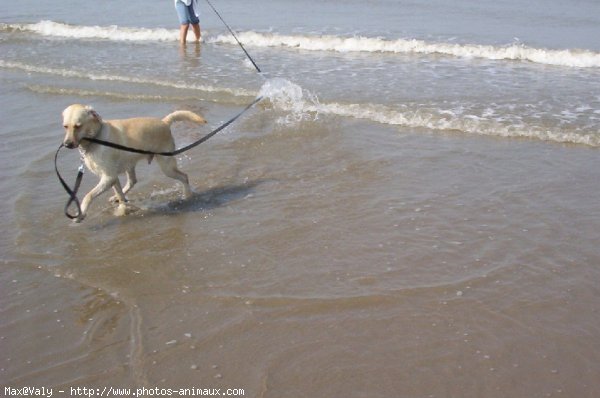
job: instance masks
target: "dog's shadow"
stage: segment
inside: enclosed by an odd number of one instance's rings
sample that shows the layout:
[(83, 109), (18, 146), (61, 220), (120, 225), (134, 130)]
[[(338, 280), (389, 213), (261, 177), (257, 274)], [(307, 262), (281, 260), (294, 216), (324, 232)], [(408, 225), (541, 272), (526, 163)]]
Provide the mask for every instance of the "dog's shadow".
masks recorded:
[(194, 192), (190, 198), (171, 201), (153, 210), (156, 214), (194, 212), (209, 211), (213, 209), (225, 206), (231, 203), (242, 199), (251, 197), (255, 192), (257, 187), (265, 182), (265, 180), (256, 180), (239, 184), (214, 187), (204, 191), (198, 192)]
[(189, 199), (181, 199), (161, 201), (161, 198), (151, 200), (155, 202), (149, 206), (139, 203), (135, 200), (131, 202), (131, 208), (126, 216), (122, 217), (111, 216), (109, 220), (103, 224), (101, 228), (125, 222), (139, 221), (151, 217), (155, 217), (172, 215), (184, 213), (205, 212), (228, 205), (236, 201), (251, 197), (256, 191), (256, 187), (268, 181), (260, 179), (237, 184), (218, 186), (202, 191), (194, 191)]

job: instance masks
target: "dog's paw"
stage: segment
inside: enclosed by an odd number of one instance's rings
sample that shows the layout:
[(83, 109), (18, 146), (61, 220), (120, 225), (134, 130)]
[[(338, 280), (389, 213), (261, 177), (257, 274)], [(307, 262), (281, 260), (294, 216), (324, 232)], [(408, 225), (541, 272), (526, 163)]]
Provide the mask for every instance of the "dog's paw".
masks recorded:
[(188, 200), (193, 198), (194, 194), (190, 187), (186, 187), (183, 192), (182, 195), (182, 199), (184, 200)]
[[(112, 196), (107, 200), (112, 204), (116, 204), (119, 203), (119, 200), (117, 195), (114, 195)], [(127, 198), (125, 199), (126, 201), (127, 203)]]
[(128, 204), (122, 203), (117, 206), (117, 207), (114, 212), (115, 216), (120, 217), (122, 217), (140, 210), (138, 207)]
[(114, 213), (116, 215), (114, 216), (120, 217), (124, 216), (128, 214), (127, 210), (127, 206), (123, 203), (121, 203), (116, 209)]

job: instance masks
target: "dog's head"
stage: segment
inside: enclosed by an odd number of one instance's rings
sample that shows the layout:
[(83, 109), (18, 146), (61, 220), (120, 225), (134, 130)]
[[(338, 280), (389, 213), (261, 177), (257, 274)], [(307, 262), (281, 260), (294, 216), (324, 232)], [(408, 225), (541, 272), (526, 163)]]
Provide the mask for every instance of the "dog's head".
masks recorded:
[(65, 130), (65, 136), (62, 144), (68, 148), (77, 148), (84, 137), (94, 137), (100, 130), (102, 126), (102, 119), (92, 107), (78, 104), (74, 104), (66, 108), (62, 113), (63, 119), (63, 126)]

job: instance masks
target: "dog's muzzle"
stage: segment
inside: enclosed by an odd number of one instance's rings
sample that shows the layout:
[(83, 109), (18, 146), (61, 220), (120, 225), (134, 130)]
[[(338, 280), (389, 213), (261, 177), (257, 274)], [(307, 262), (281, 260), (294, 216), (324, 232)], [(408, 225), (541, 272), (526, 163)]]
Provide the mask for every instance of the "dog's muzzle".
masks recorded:
[(67, 148), (72, 149), (77, 147), (76, 143), (74, 141), (70, 140), (67, 140), (63, 142), (63, 145)]

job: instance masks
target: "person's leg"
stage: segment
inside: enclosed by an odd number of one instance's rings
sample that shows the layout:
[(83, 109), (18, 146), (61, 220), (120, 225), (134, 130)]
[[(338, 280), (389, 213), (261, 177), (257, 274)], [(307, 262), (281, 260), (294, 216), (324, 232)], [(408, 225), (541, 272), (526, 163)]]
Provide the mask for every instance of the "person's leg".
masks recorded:
[(189, 24), (184, 24), (180, 25), (180, 32), (179, 39), (181, 44), (185, 44), (189, 27)]
[(187, 34), (189, 26), (189, 16), (188, 12), (187, 7), (182, 1), (178, 1), (175, 3), (175, 7), (179, 21), (180, 25), (180, 31), (179, 38), (181, 45), (186, 43)]
[(192, 24), (192, 28), (196, 38), (196, 41), (200, 41), (201, 35), (200, 26), (197, 22), (196, 24)]
[(188, 17), (192, 27), (197, 42), (200, 41), (201, 36), (200, 27), (199, 23), (200, 23), (199, 19), (194, 8), (194, 1), (192, 1), (192, 3), (188, 6), (187, 7)]

